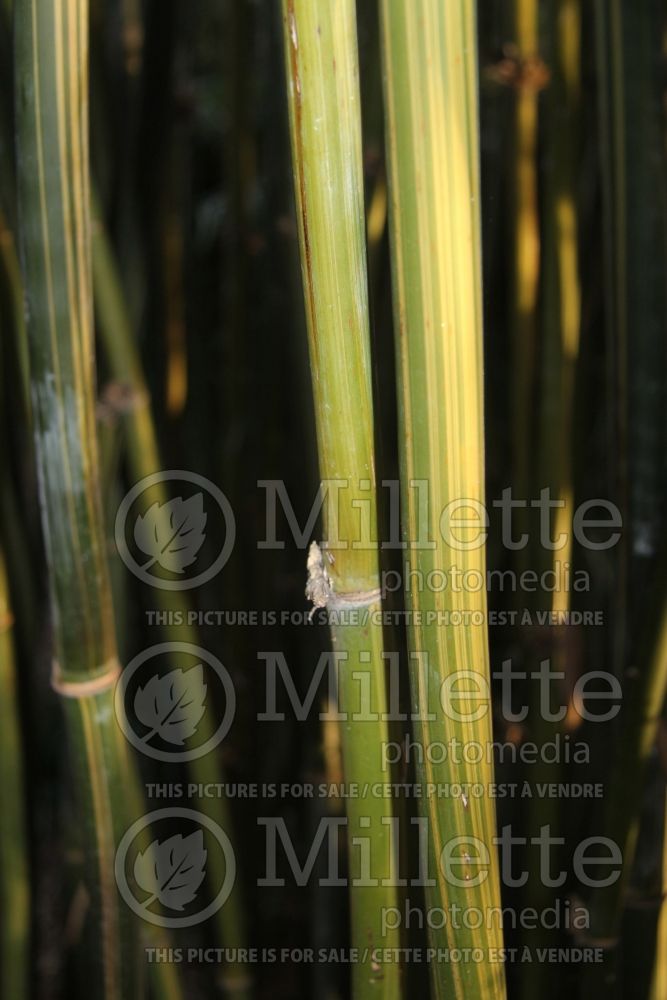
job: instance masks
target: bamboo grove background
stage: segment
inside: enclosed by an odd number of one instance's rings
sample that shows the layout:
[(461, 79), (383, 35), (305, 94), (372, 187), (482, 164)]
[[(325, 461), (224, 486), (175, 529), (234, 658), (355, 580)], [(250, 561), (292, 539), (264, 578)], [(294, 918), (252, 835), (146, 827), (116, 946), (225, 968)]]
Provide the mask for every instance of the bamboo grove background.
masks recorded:
[[(537, 998), (562, 996), (663, 999), (667, 994), (667, 853), (664, 701), (667, 667), (665, 514), (667, 505), (667, 137), (665, 127), (667, 11), (654, 0), (283, 0), (5, 0), (0, 9), (0, 361), (0, 998), (353, 997)], [(256, 784), (383, 780), (378, 747), (409, 738), (580, 744), (590, 762), (496, 763), (495, 782), (601, 782), (602, 799), (373, 800), (217, 797), (196, 805), (233, 840), (238, 872), (230, 899), (207, 923), (171, 933), (141, 924), (116, 892), (113, 858), (121, 835), (145, 810), (149, 782)], [(590, 577), (590, 588), (517, 593), (492, 585), (486, 593), (377, 593), (383, 574), (447, 569), (454, 556), (443, 544), (423, 556), (374, 545), (333, 563), (306, 547), (334, 530), (325, 517), (302, 547), (258, 548), (267, 528), (263, 480), (282, 480), (301, 526), (306, 522), (320, 479), (368, 480), (380, 540), (394, 530), (384, 480), (400, 481), (403, 532), (410, 536), (421, 510), (410, 480), (427, 479), (436, 516), (453, 497), (550, 496), (567, 502), (555, 525), (569, 540), (559, 555), (539, 545), (537, 514), (520, 512), (514, 530), (529, 532), (528, 549), (507, 549), (494, 507), (486, 552), (460, 553), (467, 569), (543, 573), (563, 562)], [(568, 708), (558, 724), (541, 718), (538, 686), (526, 680), (519, 693), (531, 710), (520, 724), (503, 718), (500, 685), (493, 685), (493, 723), (361, 724), (295, 718), (286, 699), (282, 721), (258, 721), (267, 696), (262, 650), (282, 651), (303, 700), (319, 655), (333, 647), (366, 675), (375, 708), (387, 706), (386, 651), (400, 654), (400, 704), (407, 713), (462, 664), (486, 677), (506, 660), (528, 674), (547, 659), (563, 675), (554, 699)], [(437, 843), (476, 832), (488, 843), (498, 827), (530, 839), (547, 824), (559, 840), (551, 865), (570, 874), (562, 887), (544, 885), (535, 848), (523, 845), (513, 858), (529, 877), (513, 888), (496, 868), (480, 891), (438, 881), (426, 891), (390, 884), (349, 890), (318, 884), (327, 859), (321, 851), (309, 884), (264, 887), (263, 815), (281, 815), (300, 859), (307, 855), (321, 819), (349, 815), (340, 864), (357, 875), (354, 839), (372, 813), (381, 875), (393, 871), (388, 820), (399, 813), (403, 870), (415, 876), (423, 853), (414, 822), (422, 809)], [(236, 721), (219, 749), (184, 766), (133, 756), (112, 715), (113, 690), (122, 666), (155, 642), (200, 644), (226, 664), (236, 691)], [(236, 518), (236, 544), (222, 573), (190, 593), (150, 590), (125, 571), (114, 541), (115, 512), (131, 485), (161, 469), (188, 469), (220, 486)], [(505, 906), (504, 931), (401, 928), (381, 942), (386, 948), (483, 948), (478, 962), (243, 962), (242, 948), (361, 948), (380, 941), (380, 907), (446, 907), (472, 899), (481, 907)], [(369, 632), (325, 624), (336, 593), (393, 611), (600, 612), (603, 626), (496, 625), (488, 630), (398, 624)], [(576, 846), (590, 836), (610, 836), (624, 852), (623, 878), (606, 888), (585, 891), (570, 872)], [(624, 522), (617, 546), (595, 550), (575, 543), (572, 519), (576, 505), (596, 496), (614, 502)], [(605, 725), (584, 721), (572, 696), (578, 676), (610, 671), (623, 686), (622, 712)], [(314, 623), (221, 626), (172, 624), (191, 609), (307, 611), (306, 559)], [(396, 766), (392, 778), (415, 784), (494, 781), (490, 766)], [(521, 929), (510, 915), (527, 907), (589, 913), (588, 928)], [(144, 948), (229, 948), (225, 962), (148, 964)], [(598, 948), (599, 962), (537, 960), (538, 948)], [(347, 498), (340, 519), (351, 530), (363, 490)], [(354, 712), (355, 687), (344, 673), (338, 702)], [(154, 610), (176, 614), (164, 628), (146, 623)], [(157, 484), (150, 501), (168, 503), (169, 484)], [(505, 946), (507, 962), (491, 962), (487, 950)], [(207, 885), (225, 877), (212, 856)], [(317, 708), (333, 708), (323, 684)]]

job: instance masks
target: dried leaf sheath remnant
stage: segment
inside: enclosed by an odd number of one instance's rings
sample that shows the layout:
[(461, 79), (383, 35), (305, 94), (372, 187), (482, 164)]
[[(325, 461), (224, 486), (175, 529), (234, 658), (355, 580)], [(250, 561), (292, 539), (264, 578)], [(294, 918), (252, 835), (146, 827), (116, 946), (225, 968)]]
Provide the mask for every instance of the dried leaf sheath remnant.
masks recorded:
[[(366, 608), (381, 601), (381, 588), (377, 587), (364, 591), (356, 591), (345, 593), (337, 593), (327, 569), (322, 549), (315, 540), (310, 545), (307, 563), (307, 570), (308, 576), (305, 594), (314, 606), (310, 616), (311, 620), (316, 608), (328, 608), (332, 610), (353, 610), (359, 608)], [(333, 561), (334, 556), (328, 556)]]
[(322, 551), (317, 542), (313, 541), (310, 545), (307, 562), (307, 568), (308, 578), (305, 593), (306, 597), (312, 602), (314, 607), (310, 615), (311, 619), (315, 608), (323, 608), (327, 606), (333, 592), (330, 578), (325, 565)]
[[(301, 258), (321, 480), (346, 484), (338, 491), (335, 517), (324, 505), (322, 546), (312, 543), (308, 556), (308, 595), (316, 607), (365, 607), (380, 600), (376, 524), (375, 482), (359, 96), (355, 8), (352, 0), (283, 0), (284, 42)], [(363, 958), (351, 969), (355, 1000), (380, 996), (395, 1000), (401, 995), (398, 963), (382, 961), (380, 949), (399, 947), (399, 932), (383, 930), (382, 914), (399, 902), (391, 877), (395, 869), (390, 798), (347, 799), (347, 828), (352, 934), (351, 945)], [(339, 673), (339, 711), (347, 715), (341, 730), (344, 780), (361, 786), (388, 779), (379, 754), (388, 737), (385, 688), (381, 626), (370, 622), (363, 626), (337, 624), (332, 627), (332, 644), (346, 661)], [(372, 878), (361, 878), (360, 842), (370, 842)], [(369, 512), (370, 537), (361, 537), (359, 510), (362, 503)], [(370, 703), (359, 704), (361, 687), (369, 693)], [(339, 548), (334, 535), (348, 544)]]

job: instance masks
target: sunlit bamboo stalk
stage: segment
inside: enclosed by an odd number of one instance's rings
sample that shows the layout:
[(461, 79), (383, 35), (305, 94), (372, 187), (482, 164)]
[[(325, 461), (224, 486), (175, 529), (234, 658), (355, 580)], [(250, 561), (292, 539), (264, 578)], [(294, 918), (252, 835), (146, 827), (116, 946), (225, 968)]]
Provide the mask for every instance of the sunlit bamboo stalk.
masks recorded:
[[(344, 781), (364, 785), (385, 779), (380, 755), (388, 737), (382, 637), (382, 628), (372, 613), (380, 608), (371, 382), (356, 23), (353, 0), (283, 0), (284, 42), (300, 249), (315, 410), (320, 473), (324, 488), (343, 483), (333, 504), (325, 499), (322, 546), (312, 546), (308, 561), (310, 598), (335, 616), (354, 615), (349, 624), (332, 624), (332, 646), (344, 659), (339, 674), (339, 711), (348, 715), (341, 723)], [(357, 998), (376, 996), (395, 998), (401, 994), (398, 962), (385, 961), (380, 950), (398, 946), (398, 931), (383, 931), (383, 913), (397, 905), (391, 798), (363, 796), (346, 801), (351, 911), (351, 946), (359, 951), (360, 959), (353, 968), (353, 995)], [(361, 844), (369, 843), (371, 877), (364, 876)]]
[(113, 717), (113, 690), (118, 668), (100, 502), (94, 408), (95, 394), (90, 269), (87, 98), (88, 13), (86, 0), (26, 0), (15, 7), (15, 38), (18, 190), (36, 449), (54, 628), (53, 684), (63, 699), (86, 855), (86, 879), (91, 901), (87, 961), (89, 996), (106, 1000), (131, 1000), (142, 995), (135, 918), (120, 901), (114, 878), (115, 845), (132, 821), (125, 789), (132, 779), (125, 741)]
[[(409, 613), (408, 636), (413, 703), (419, 714), (415, 735), (422, 749), (417, 774), (424, 787), (461, 785), (461, 798), (422, 797), (419, 804), (428, 826), (428, 864), (434, 883), (426, 888), (426, 908), (474, 908), (484, 916), (478, 929), (453, 928), (451, 921), (429, 934), (431, 948), (481, 948), (482, 960), (431, 965), (432, 993), (439, 998), (504, 998), (504, 971), (494, 957), (502, 942), (498, 862), (494, 845), (495, 807), (490, 793), (493, 771), (483, 515), (484, 471), (476, 30), (474, 6), (465, 0), (408, 4), (398, 0), (383, 0), (381, 8), (395, 320), (399, 385), (399, 436), (405, 551), (409, 571), (450, 573), (455, 567), (478, 588), (411, 589), (406, 598)], [(468, 757), (434, 763), (428, 747), (448, 744), (482, 747), (482, 760), (473, 764)], [(456, 704), (442, 689), (458, 674)], [(460, 504), (451, 521), (440, 516), (453, 503)], [(448, 852), (455, 858), (454, 867), (445, 863)], [(484, 794), (473, 796), (471, 788), (482, 788)], [(468, 517), (468, 528), (455, 524)]]

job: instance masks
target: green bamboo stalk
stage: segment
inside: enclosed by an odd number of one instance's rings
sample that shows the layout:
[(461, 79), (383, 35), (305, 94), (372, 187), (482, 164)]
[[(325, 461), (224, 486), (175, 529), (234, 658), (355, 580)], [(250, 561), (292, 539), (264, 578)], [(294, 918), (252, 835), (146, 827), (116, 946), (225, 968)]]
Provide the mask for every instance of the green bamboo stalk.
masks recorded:
[[(467, 551), (456, 551), (441, 534), (440, 515), (450, 501), (463, 501), (467, 508), (454, 516), (477, 519), (484, 499), (484, 474), (477, 86), (475, 10), (467, 0), (429, 1), (407, 4), (399, 0), (384, 0), (381, 5), (390, 197), (390, 225), (399, 383), (399, 428), (402, 498), (408, 569), (427, 576), (432, 570), (479, 574), (481, 590), (409, 588), (408, 613), (422, 613), (407, 625), (413, 702), (420, 712), (415, 734), (425, 752), (432, 744), (448, 746), (450, 740), (484, 749), (480, 764), (448, 759), (436, 765), (426, 753), (417, 774), (423, 784), (469, 786), (460, 799), (421, 798), (420, 805), (429, 823), (428, 861), (435, 884), (426, 889), (426, 907), (474, 909), (484, 915), (480, 929), (453, 929), (449, 919), (443, 930), (430, 930), (431, 948), (482, 948), (482, 960), (431, 966), (433, 994), (439, 998), (504, 998), (504, 972), (494, 949), (501, 947), (499, 872), (495, 844), (495, 808), (488, 789), (493, 779), (489, 660), (486, 622), (485, 555), (480, 530), (446, 533), (473, 543)], [(443, 681), (466, 670), (456, 714), (440, 703)], [(462, 867), (448, 871), (439, 865), (440, 852), (448, 846)], [(454, 612), (463, 614), (463, 624), (435, 624)], [(426, 483), (428, 504), (411, 484)], [(416, 540), (427, 537), (434, 547), (416, 547)], [(485, 794), (473, 798), (472, 786), (482, 786)]]
[(13, 619), (9, 596), (4, 554), (0, 551), (0, 842), (0, 996), (19, 1000), (27, 1000), (29, 991), (30, 904), (26, 822), (25, 817), (23, 759), (19, 729), (19, 709), (16, 688), (16, 669), (13, 636)]
[[(386, 709), (382, 630), (373, 613), (380, 608), (369, 337), (355, 8), (351, 0), (283, 0), (285, 54), (297, 211), (321, 480), (326, 484), (338, 480), (347, 484), (337, 493), (337, 519), (330, 504), (324, 506), (322, 547), (310, 546), (308, 593), (315, 604), (335, 610), (350, 604), (359, 624), (331, 624), (333, 647), (346, 657), (339, 675), (339, 710), (348, 716), (341, 726), (344, 777), (347, 782), (371, 783), (382, 779), (381, 752), (389, 731), (381, 716)], [(352, 931), (351, 944), (363, 958), (353, 968), (353, 996), (400, 997), (399, 967), (395, 962), (385, 963), (374, 949), (398, 947), (397, 931), (383, 932), (382, 913), (396, 906), (391, 799), (358, 797), (348, 800), (347, 824)], [(358, 837), (370, 841), (371, 871), (378, 884), (359, 884), (363, 869)], [(359, 675), (368, 684), (370, 707), (360, 697)], [(368, 718), (351, 718), (361, 710)]]
[(89, 995), (107, 1000), (130, 1000), (141, 995), (137, 929), (131, 912), (120, 904), (114, 877), (115, 845), (135, 817), (129, 814), (127, 787), (132, 775), (125, 743), (113, 715), (113, 687), (118, 669), (98, 479), (98, 463), (94, 409), (94, 368), (90, 274), (87, 90), (88, 17), (86, 0), (27, 0), (16, 6), (15, 25), (18, 192), (37, 460), (54, 627), (54, 686), (61, 693), (77, 782), (91, 911), (89, 930)]
[[(111, 376), (122, 391), (120, 395), (124, 402), (121, 418), (130, 475), (135, 482), (163, 469), (150, 403), (150, 399), (115, 256), (102, 219), (98, 202), (93, 198), (92, 270), (95, 304), (101, 348)], [(188, 623), (191, 607), (186, 593), (156, 588), (153, 593), (160, 610), (167, 613), (168, 624), (163, 628), (166, 641), (199, 645), (198, 629)], [(246, 924), (239, 877), (225, 904), (216, 915), (219, 936), (225, 947), (237, 953), (246, 946)], [(246, 965), (233, 960), (226, 966), (222, 980), (226, 995), (243, 1000), (251, 995), (252, 989)], [(223, 781), (219, 762), (212, 753), (190, 761), (188, 766), (193, 784), (216, 785)], [(218, 797), (201, 800), (200, 807), (232, 840), (232, 818), (225, 798)], [(146, 505), (158, 504), (160, 509), (168, 510), (169, 493), (165, 482), (160, 482), (146, 491)], [(225, 876), (224, 858), (216, 853), (211, 856), (207, 870), (212, 884), (221, 885)], [(206, 717), (198, 724), (198, 733), (204, 743)]]
[[(4, 287), (6, 314), (13, 333), (22, 383), (26, 425), (32, 429), (32, 411), (30, 397), (30, 378), (26, 327), (23, 304), (24, 297), (22, 279), (13, 233), (0, 219), (0, 275)], [(26, 539), (19, 517), (12, 485), (6, 477), (2, 481), (0, 505), (4, 524), (9, 533), (6, 537), (7, 548), (16, 556), (11, 562), (13, 587), (18, 583), (21, 600), (19, 622), (24, 638), (23, 645), (25, 649), (31, 649), (31, 642), (25, 639), (34, 635), (33, 610), (35, 606), (33, 588), (29, 572), (25, 572)], [(150, 970), (156, 997), (160, 1000), (183, 1000), (178, 971), (172, 964), (152, 963)], [(124, 749), (122, 753), (125, 776), (123, 792), (126, 798), (130, 796), (132, 815), (139, 815), (143, 808), (141, 795), (135, 774), (127, 768)], [(18, 879), (24, 870), (19, 855), (20, 836), (13, 834), (13, 878)], [(15, 967), (21, 956), (19, 940), (12, 945), (12, 954), (2, 964), (8, 978), (11, 974), (12, 961)], [(167, 947), (169, 943), (163, 931), (158, 928), (148, 928), (148, 936), (155, 947)], [(20, 778), (20, 760), (15, 752), (2, 757), (12, 762), (11, 780)], [(17, 893), (12, 924), (15, 930), (20, 927), (23, 916), (21, 902)], [(8, 718), (3, 727), (8, 746), (12, 738), (11, 724)], [(3, 39), (9, 39), (10, 33), (3, 14), (0, 19)], [(140, 836), (142, 849), (146, 848), (150, 839), (148, 828)], [(15, 189), (14, 175), (10, 169), (8, 176), (11, 190)], [(11, 701), (8, 690), (2, 706), (9, 708)], [(5, 787), (11, 787), (10, 777), (6, 778)], [(8, 989), (6, 995), (20, 995)], [(2, 139), (7, 140), (7, 133), (3, 131)], [(10, 815), (8, 805), (2, 809)]]

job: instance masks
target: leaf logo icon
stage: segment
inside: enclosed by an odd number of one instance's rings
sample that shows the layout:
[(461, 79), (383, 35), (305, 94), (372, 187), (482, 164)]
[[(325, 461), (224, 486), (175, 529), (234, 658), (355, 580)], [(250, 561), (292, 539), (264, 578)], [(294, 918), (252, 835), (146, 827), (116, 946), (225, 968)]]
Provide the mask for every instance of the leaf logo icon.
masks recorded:
[(207, 856), (201, 829), (185, 837), (179, 834), (171, 837), (161, 843), (157, 840), (153, 841), (145, 852), (137, 854), (134, 864), (134, 876), (139, 887), (149, 893), (150, 898), (141, 904), (147, 909), (156, 900), (169, 909), (182, 911), (186, 905), (194, 900), (205, 875), (204, 868)]
[(203, 505), (203, 493), (200, 492), (186, 499), (177, 497), (163, 504), (156, 502), (142, 515), (138, 515), (134, 528), (134, 540), (142, 552), (152, 557), (140, 568), (146, 572), (156, 563), (164, 569), (177, 574), (182, 574), (187, 566), (193, 564), (205, 538), (204, 530), (207, 518)]
[(138, 687), (134, 700), (134, 710), (139, 721), (150, 730), (142, 738), (142, 743), (148, 742), (155, 734), (170, 744), (182, 746), (185, 740), (194, 734), (205, 710), (205, 701), (207, 686), (204, 681), (203, 667), (201, 663), (185, 671), (181, 668), (176, 668), (165, 674), (152, 676), (143, 688)]

